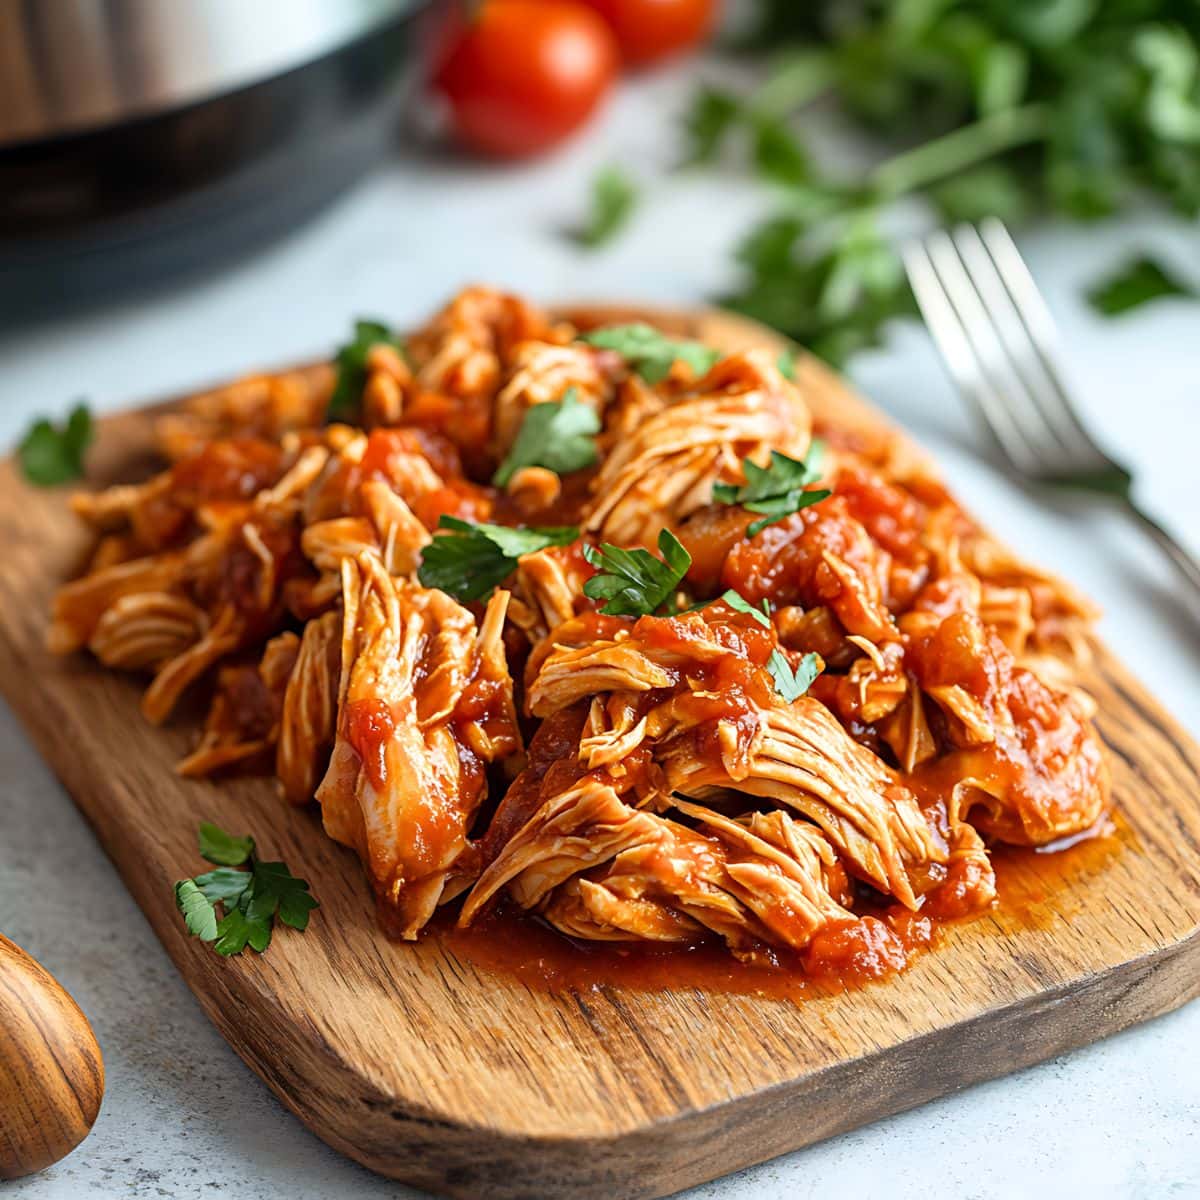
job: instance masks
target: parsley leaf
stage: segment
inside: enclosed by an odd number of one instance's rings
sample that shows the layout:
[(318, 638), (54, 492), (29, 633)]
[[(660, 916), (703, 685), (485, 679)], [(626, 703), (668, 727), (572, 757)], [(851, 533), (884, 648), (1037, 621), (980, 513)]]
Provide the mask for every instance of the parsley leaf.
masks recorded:
[(277, 915), (286, 924), (299, 930), (307, 928), (310, 911), (319, 905), (311, 895), (307, 881), (292, 876), (283, 862), (261, 862), (254, 866), (252, 895), (245, 909), (247, 919), (253, 923), (268, 922)]
[(795, 351), (790, 348), (786, 348), (779, 353), (776, 362), (777, 369), (789, 382), (795, 382), (797, 367), (797, 356)]
[(175, 883), (175, 903), (183, 916), (189, 934), (204, 941), (211, 942), (216, 938), (218, 924), (212, 901), (207, 897), (198, 885), (196, 880), (188, 879)]
[(672, 339), (653, 327), (640, 323), (605, 327), (582, 335), (581, 340), (595, 346), (619, 352), (643, 379), (651, 385), (663, 381), (676, 361), (682, 361), (698, 376), (706, 373), (721, 357), (720, 352), (698, 342)]
[(327, 420), (341, 420), (353, 417), (359, 404), (366, 381), (368, 353), (377, 344), (387, 344), (403, 352), (403, 342), (383, 322), (359, 319), (355, 323), (353, 339), (338, 350), (335, 360), (337, 379), (327, 410)]
[(1093, 309), (1105, 316), (1115, 316), (1131, 311), (1150, 301), (1165, 297), (1197, 297), (1197, 291), (1173, 276), (1159, 263), (1148, 257), (1140, 257), (1126, 264), (1119, 271), (1092, 287), (1086, 296)]
[(687, 146), (683, 166), (712, 163), (717, 157), (724, 138), (737, 124), (742, 113), (742, 101), (732, 93), (709, 86), (703, 86), (698, 90), (684, 119), (684, 127)]
[[(300, 931), (307, 927), (310, 911), (319, 906), (306, 881), (293, 876), (283, 862), (261, 862), (254, 857), (254, 840), (250, 837), (236, 837), (206, 821), (199, 828), (200, 851), (207, 860), (221, 864), (213, 871), (175, 883), (175, 901), (190, 934), (212, 944), (217, 953), (228, 956), (240, 953), (248, 946), (261, 954), (269, 945), (275, 918)], [(220, 906), (224, 912), (218, 919), (216, 907)]]
[(588, 546), (584, 549), (585, 559), (600, 572), (586, 581), (583, 589), (588, 598), (606, 601), (600, 610), (603, 614), (635, 617), (654, 613), (672, 597), (691, 564), (691, 555), (670, 531), (664, 528), (659, 534), (658, 543), (661, 559), (641, 547), (629, 551), (604, 542), (600, 547)]
[(747, 528), (746, 536), (752, 538), (764, 528), (803, 508), (826, 499), (833, 493), (828, 489), (809, 489), (808, 485), (820, 478), (823, 444), (815, 439), (805, 460), (797, 461), (773, 449), (770, 466), (762, 468), (748, 458), (743, 460), (743, 468), (747, 481), (745, 485), (717, 484), (713, 486), (713, 501), (728, 505), (740, 505), (749, 511), (764, 514), (764, 518), (751, 523)]
[(260, 953), (266, 950), (271, 940), (271, 921), (260, 921), (252, 920), (242, 912), (240, 908), (233, 908), (223, 917), (217, 927), (217, 936), (214, 948), (218, 954), (228, 957), (241, 953), (248, 944), (256, 951)]
[(746, 600), (736, 590), (728, 589), (718, 599), (737, 611), (750, 616), (763, 626), (769, 628), (771, 624), (767, 601), (764, 599), (762, 609), (756, 607)]
[(210, 903), (215, 904), (219, 902), (229, 906), (237, 905), (241, 901), (243, 894), (252, 883), (253, 877), (251, 873), (231, 867), (221, 867), (196, 877), (193, 881)]
[(533, 405), (526, 412), (520, 429), (507, 455), (493, 477), (493, 483), (499, 487), (505, 487), (518, 469), (529, 466), (545, 467), (559, 475), (583, 469), (595, 463), (597, 452), (593, 436), (600, 431), (601, 423), (594, 409), (579, 400), (575, 387), (569, 387), (560, 401)]
[(524, 528), (470, 522), (443, 514), (438, 527), (449, 532), (437, 534), (424, 550), (418, 576), (422, 586), (439, 589), (463, 601), (478, 600), (487, 595), (511, 573), (521, 556), (552, 546), (568, 545), (579, 537), (579, 530), (575, 527)]
[(804, 655), (798, 667), (793, 671), (788, 659), (780, 649), (774, 649), (769, 657), (767, 667), (773, 678), (776, 692), (787, 702), (791, 703), (806, 693), (820, 672), (820, 660), (816, 654), (808, 653)]
[(758, 172), (763, 178), (787, 185), (807, 183), (813, 173), (808, 153), (795, 134), (782, 119), (768, 115), (757, 114), (753, 118), (754, 132), (753, 161)]
[(84, 453), (94, 436), (92, 419), (87, 405), (80, 403), (73, 408), (64, 425), (59, 426), (44, 418), (36, 420), (30, 427), (19, 444), (17, 453), (20, 465), (27, 480), (39, 486), (50, 487), (81, 477), (84, 472), (83, 463)]
[(237, 837), (229, 834), (211, 822), (201, 822), (198, 831), (199, 853), (208, 861), (218, 865), (233, 867), (242, 865), (251, 858), (255, 845), (252, 837)]
[(616, 166), (607, 166), (598, 171), (592, 182), (591, 212), (586, 226), (578, 232), (577, 239), (581, 244), (590, 248), (597, 248), (616, 235), (629, 219), (636, 207), (638, 196), (636, 187), (627, 174)]

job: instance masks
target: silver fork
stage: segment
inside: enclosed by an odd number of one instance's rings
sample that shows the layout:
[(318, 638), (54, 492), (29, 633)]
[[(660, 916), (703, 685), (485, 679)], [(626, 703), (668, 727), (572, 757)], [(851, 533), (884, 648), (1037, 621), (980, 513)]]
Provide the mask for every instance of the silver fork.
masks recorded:
[(1131, 473), (1098, 446), (1082, 423), (1057, 368), (1056, 330), (1047, 306), (1004, 224), (989, 218), (977, 227), (963, 224), (951, 232), (940, 230), (905, 244), (901, 252), (915, 298), (954, 381), (983, 418), (1013, 469), (1033, 482), (1098, 494), (1114, 499), (1150, 533), (1193, 589), (1192, 604), (1200, 614), (1200, 561), (1136, 503)]

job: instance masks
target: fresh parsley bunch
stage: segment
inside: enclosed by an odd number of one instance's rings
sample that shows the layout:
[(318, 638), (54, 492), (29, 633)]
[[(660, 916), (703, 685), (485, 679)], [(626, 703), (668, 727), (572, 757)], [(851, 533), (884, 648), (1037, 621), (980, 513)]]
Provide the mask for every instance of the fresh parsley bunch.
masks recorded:
[(254, 838), (232, 836), (212, 823), (204, 822), (198, 828), (199, 853), (216, 869), (175, 884), (175, 901), (190, 934), (213, 945), (217, 953), (228, 957), (242, 952), (247, 945), (260, 954), (268, 948), (275, 918), (300, 931), (307, 927), (310, 912), (319, 906), (306, 881), (293, 876), (283, 862), (263, 862), (256, 857)]
[[(882, 0), (850, 4), (840, 0), (760, 0), (748, 47), (770, 48), (776, 65), (760, 88), (748, 95), (706, 86), (696, 95), (686, 119), (687, 163), (716, 162), (738, 149), (760, 178), (781, 188), (777, 211), (747, 235), (738, 251), (743, 283), (724, 303), (777, 328), (834, 363), (878, 342), (885, 322), (915, 310), (901, 265), (882, 229), (881, 217), (899, 197), (920, 195), (949, 223), (993, 215), (1015, 225), (1042, 210), (1085, 221), (1121, 211), (1149, 195), (1188, 217), (1200, 216), (1200, 6), (1180, 0)], [(826, 171), (796, 120), (818, 101), (895, 151), (871, 168), (845, 178)], [(1092, 290), (1093, 304), (1104, 314), (1125, 312), (1160, 295), (1195, 294), (1195, 288), (1153, 263), (1138, 259)]]

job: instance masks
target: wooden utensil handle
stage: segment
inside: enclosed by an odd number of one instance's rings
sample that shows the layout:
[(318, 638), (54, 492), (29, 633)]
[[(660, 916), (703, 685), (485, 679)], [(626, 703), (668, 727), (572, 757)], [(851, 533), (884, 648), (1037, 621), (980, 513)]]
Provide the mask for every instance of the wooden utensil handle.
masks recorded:
[(7, 938), (0, 934), (0, 1179), (13, 1179), (41, 1170), (65, 1156), (89, 1133), (99, 1110), (105, 1084), (101, 1053), (89, 1023), (73, 999), (48, 971)]

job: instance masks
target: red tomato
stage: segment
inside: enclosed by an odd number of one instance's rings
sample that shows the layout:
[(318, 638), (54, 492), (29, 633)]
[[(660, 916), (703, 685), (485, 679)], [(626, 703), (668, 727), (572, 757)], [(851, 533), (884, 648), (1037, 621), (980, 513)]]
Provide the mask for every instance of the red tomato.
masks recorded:
[(645, 65), (695, 45), (704, 39), (712, 27), (716, 11), (716, 0), (586, 0), (609, 23), (616, 35), (624, 61), (631, 64)]
[(610, 88), (618, 66), (618, 52), (611, 30), (595, 12), (580, 3), (542, 0), (486, 0), (468, 20), (437, 73), (435, 83), (449, 100), (458, 137), (472, 148), (497, 157), (514, 158), (534, 154), (553, 146), (581, 126)]

